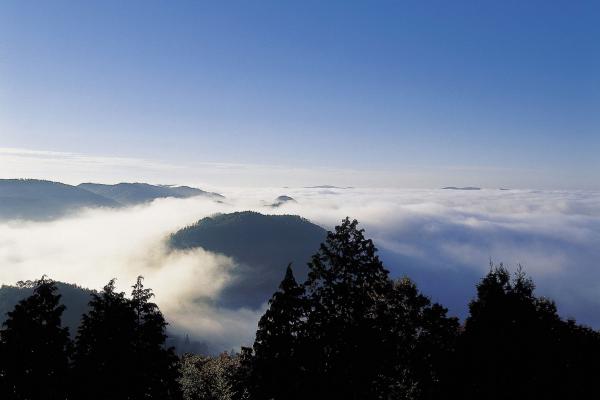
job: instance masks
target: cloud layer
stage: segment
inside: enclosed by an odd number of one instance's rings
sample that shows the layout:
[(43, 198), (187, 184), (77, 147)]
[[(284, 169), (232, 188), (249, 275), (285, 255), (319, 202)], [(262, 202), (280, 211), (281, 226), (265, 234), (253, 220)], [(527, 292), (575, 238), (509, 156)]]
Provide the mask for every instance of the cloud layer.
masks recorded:
[[(111, 277), (117, 277), (121, 290), (127, 290), (137, 275), (144, 275), (148, 286), (155, 290), (157, 301), (175, 329), (191, 334), (223, 349), (249, 343), (262, 310), (218, 309), (213, 306), (236, 266), (232, 259), (199, 249), (183, 252), (170, 252), (165, 245), (165, 239), (170, 233), (205, 216), (218, 212), (253, 210), (265, 213), (298, 214), (329, 229), (346, 216), (357, 218), (380, 249), (385, 265), (397, 276), (405, 274), (415, 278), (425, 293), (449, 306), (453, 313), (464, 316), (467, 302), (474, 294), (476, 281), (487, 272), (490, 259), (514, 267), (520, 262), (537, 283), (539, 293), (555, 299), (562, 314), (600, 328), (600, 268), (596, 267), (600, 256), (600, 192), (566, 191), (485, 190), (469, 192), (437, 190), (278, 188), (274, 189), (230, 189), (224, 192), (229, 201), (220, 204), (204, 199), (161, 199), (147, 205), (117, 210), (86, 210), (58, 221), (38, 223), (13, 221), (0, 224), (0, 282), (13, 283), (18, 280), (35, 278), (45, 273), (55, 279), (100, 289)], [(264, 205), (283, 193), (298, 200), (274, 209)]]

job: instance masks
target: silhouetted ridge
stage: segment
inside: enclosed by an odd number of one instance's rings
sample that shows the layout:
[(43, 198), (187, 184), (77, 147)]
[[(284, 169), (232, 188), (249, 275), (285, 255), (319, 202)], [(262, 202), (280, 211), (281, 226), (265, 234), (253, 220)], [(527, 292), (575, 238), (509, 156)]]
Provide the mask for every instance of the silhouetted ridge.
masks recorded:
[(287, 203), (297, 203), (297, 201), (293, 198), (289, 196), (285, 195), (280, 195), (282, 196), (278, 196), (270, 206), (274, 208), (276, 208), (281, 206)]
[(79, 187), (94, 193), (113, 200), (124, 205), (133, 205), (148, 202), (160, 198), (166, 198), (170, 197), (179, 198), (187, 198), (197, 196), (206, 196), (212, 198), (223, 198), (223, 196), (217, 193), (206, 192), (200, 189), (184, 186), (151, 185), (146, 183), (121, 183), (113, 185), (90, 183), (81, 183)]
[(78, 187), (52, 181), (29, 179), (0, 179), (0, 219), (14, 219), (47, 220), (61, 217), (79, 209), (87, 207), (118, 207), (120, 204), (114, 200)]
[(441, 189), (446, 190), (455, 190), (470, 191), (474, 191), (481, 190), (481, 188), (477, 187), (457, 187), (451, 186), (449, 187), (444, 187)]

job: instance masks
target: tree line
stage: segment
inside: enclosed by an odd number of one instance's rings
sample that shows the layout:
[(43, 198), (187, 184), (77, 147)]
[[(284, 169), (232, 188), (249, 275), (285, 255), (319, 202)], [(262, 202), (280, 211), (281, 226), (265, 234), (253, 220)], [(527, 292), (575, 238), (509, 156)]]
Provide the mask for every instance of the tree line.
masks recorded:
[(463, 323), (447, 314), (447, 309), (423, 295), (409, 278), (392, 279), (377, 255), (377, 249), (355, 220), (345, 219), (326, 239), (309, 263), (309, 274), (305, 282), (297, 282), (290, 267), (260, 320), (253, 346), (214, 357), (188, 353), (179, 358), (165, 343), (165, 320), (139, 277), (129, 298), (115, 291), (113, 280), (99, 293), (94, 293), (74, 340), (60, 323), (63, 310), (54, 282), (44, 278), (37, 282), (33, 295), (17, 304), (0, 330), (0, 399), (122, 399), (250, 400), (287, 399), (534, 399), (597, 398), (600, 393), (599, 367), (600, 359), (600, 332), (560, 317), (553, 301), (535, 295), (533, 281), (520, 269), (513, 275), (503, 265), (493, 266), (476, 287), (476, 297), (469, 303), (469, 315)]

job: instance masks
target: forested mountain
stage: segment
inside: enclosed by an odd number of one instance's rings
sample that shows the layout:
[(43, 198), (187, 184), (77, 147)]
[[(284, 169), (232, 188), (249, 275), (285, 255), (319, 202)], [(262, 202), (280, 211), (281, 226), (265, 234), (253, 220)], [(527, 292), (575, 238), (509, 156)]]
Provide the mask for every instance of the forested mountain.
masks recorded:
[(158, 198), (165, 198), (169, 197), (180, 198), (185, 198), (197, 196), (205, 196), (217, 199), (223, 199), (222, 195), (187, 186), (179, 186), (153, 185), (145, 183), (121, 183), (113, 185), (90, 183), (81, 183), (78, 187), (109, 199), (111, 199), (123, 205), (133, 205), (148, 202)]
[(285, 267), (291, 262), (295, 273), (301, 280), (306, 277), (308, 262), (326, 236), (326, 230), (298, 216), (288, 215), (265, 215), (254, 212), (237, 212), (229, 214), (222, 214), (202, 219), (195, 224), (180, 230), (170, 237), (170, 246), (175, 249), (184, 249), (201, 247), (209, 251), (223, 254), (234, 258), (241, 265), (235, 272), (233, 283), (227, 287), (221, 297), (222, 305), (232, 307), (258, 307), (266, 301), (277, 287), (285, 271)]
[(61, 217), (74, 210), (86, 207), (118, 207), (119, 203), (111, 199), (104, 197), (81, 188), (57, 182), (29, 179), (0, 179), (0, 219), (18, 219), (47, 220)]

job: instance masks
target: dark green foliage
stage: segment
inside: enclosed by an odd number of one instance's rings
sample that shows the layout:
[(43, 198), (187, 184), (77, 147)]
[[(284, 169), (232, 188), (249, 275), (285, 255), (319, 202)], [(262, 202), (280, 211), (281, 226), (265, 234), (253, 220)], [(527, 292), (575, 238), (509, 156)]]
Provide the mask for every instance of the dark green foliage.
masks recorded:
[(77, 394), (80, 398), (97, 399), (140, 399), (149, 398), (176, 399), (181, 396), (176, 381), (178, 377), (177, 360), (172, 349), (164, 348), (166, 324), (157, 306), (149, 301), (152, 295), (150, 291), (144, 288), (139, 277), (132, 295), (132, 300), (127, 299), (123, 293), (115, 292), (114, 280), (108, 283), (100, 294), (93, 294), (89, 313), (84, 316), (76, 340), (76, 349), (74, 357), (74, 372)]
[[(72, 337), (76, 334), (81, 320), (81, 316), (88, 311), (88, 305), (90, 296), (92, 291), (79, 286), (62, 282), (55, 282), (57, 290), (56, 293), (60, 295), (61, 302), (66, 307), (61, 317), (63, 326), (68, 327)], [(7, 313), (13, 309), (18, 302), (24, 299), (32, 294), (36, 283), (35, 281), (27, 281), (23, 282), (17, 282), (15, 286), (3, 285), (0, 288), (0, 321), (4, 322)]]
[(311, 398), (346, 399), (405, 398), (418, 399), (434, 398), (448, 382), (448, 360), (453, 354), (458, 325), (457, 321), (446, 317), (446, 310), (430, 301), (419, 293), (414, 285), (408, 280), (393, 282), (377, 256), (377, 251), (371, 240), (365, 239), (363, 231), (357, 228), (357, 222), (346, 219), (334, 231), (329, 233), (325, 242), (309, 264), (308, 280), (304, 285), (306, 292), (296, 284), (290, 270), (270, 303), (270, 307), (261, 320), (253, 351), (243, 350), (241, 375), (246, 377), (251, 399), (278, 399)]
[(79, 398), (100, 399), (130, 399), (135, 391), (133, 385), (134, 372), (136, 365), (136, 356), (133, 344), (136, 339), (136, 321), (137, 317), (133, 308), (124, 294), (115, 291), (114, 279), (104, 287), (102, 292), (92, 294), (89, 312), (83, 316), (76, 340), (76, 348), (74, 358), (74, 370), (76, 393)]
[(60, 302), (60, 295), (56, 294), (56, 284), (44, 277), (35, 283), (32, 295), (21, 301), (16, 305), (13, 311), (9, 312), (0, 335), (0, 399), (46, 399), (51, 400), (66, 399), (68, 391), (68, 359), (71, 347), (68, 329), (61, 326), (61, 316), (65, 308)]
[(385, 269), (376, 254), (376, 249), (371, 240), (365, 239), (362, 230), (357, 229), (357, 221), (346, 219), (328, 237), (309, 265), (309, 275), (306, 285), (310, 309), (303, 338), (303, 352), (306, 356), (307, 369), (310, 373), (309, 383), (313, 392), (322, 394), (326, 398), (362, 399), (378, 397), (382, 388), (378, 383), (382, 377), (386, 377), (386, 357), (394, 355), (387, 352), (390, 346), (386, 343), (387, 327), (380, 325), (386, 320), (387, 298), (392, 289), (392, 284)]
[(599, 334), (577, 325), (572, 321), (562, 322), (552, 301), (534, 296), (534, 283), (520, 270), (513, 276), (501, 265), (493, 268), (477, 287), (477, 298), (469, 304), (470, 311), (461, 340), (461, 359), (463, 366), (461, 377), (464, 381), (461, 396), (472, 399), (523, 399), (540, 398), (553, 399), (597, 397), (599, 387), (591, 377), (591, 371), (597, 371), (596, 363), (600, 348)]
[(386, 363), (384, 379), (380, 384), (382, 391), (381, 396), (391, 396), (404, 399), (436, 399), (445, 397), (453, 382), (453, 373), (456, 344), (459, 332), (458, 319), (447, 317), (447, 309), (436, 303), (432, 303), (426, 296), (420, 294), (415, 284), (407, 278), (394, 281), (393, 289), (387, 300), (387, 312), (385, 318), (381, 323), (386, 345), (382, 348), (386, 356), (382, 357), (382, 362)]
[(262, 399), (295, 399), (300, 393), (303, 372), (300, 366), (299, 343), (299, 338), (306, 311), (306, 303), (303, 286), (297, 284), (289, 264), (284, 278), (278, 290), (269, 301), (270, 307), (260, 319), (253, 348), (253, 356), (245, 357), (243, 359), (250, 371), (248, 389), (253, 398)]
[(136, 366), (134, 370), (135, 376), (132, 385), (135, 389), (135, 399), (149, 398), (164, 399), (177, 399), (181, 397), (180, 390), (177, 380), (179, 378), (178, 361), (173, 348), (166, 348), (165, 343), (167, 336), (165, 332), (167, 324), (157, 305), (150, 301), (153, 296), (152, 290), (143, 288), (142, 277), (138, 277), (137, 281), (133, 288), (131, 302), (135, 315), (135, 335), (133, 345)]

